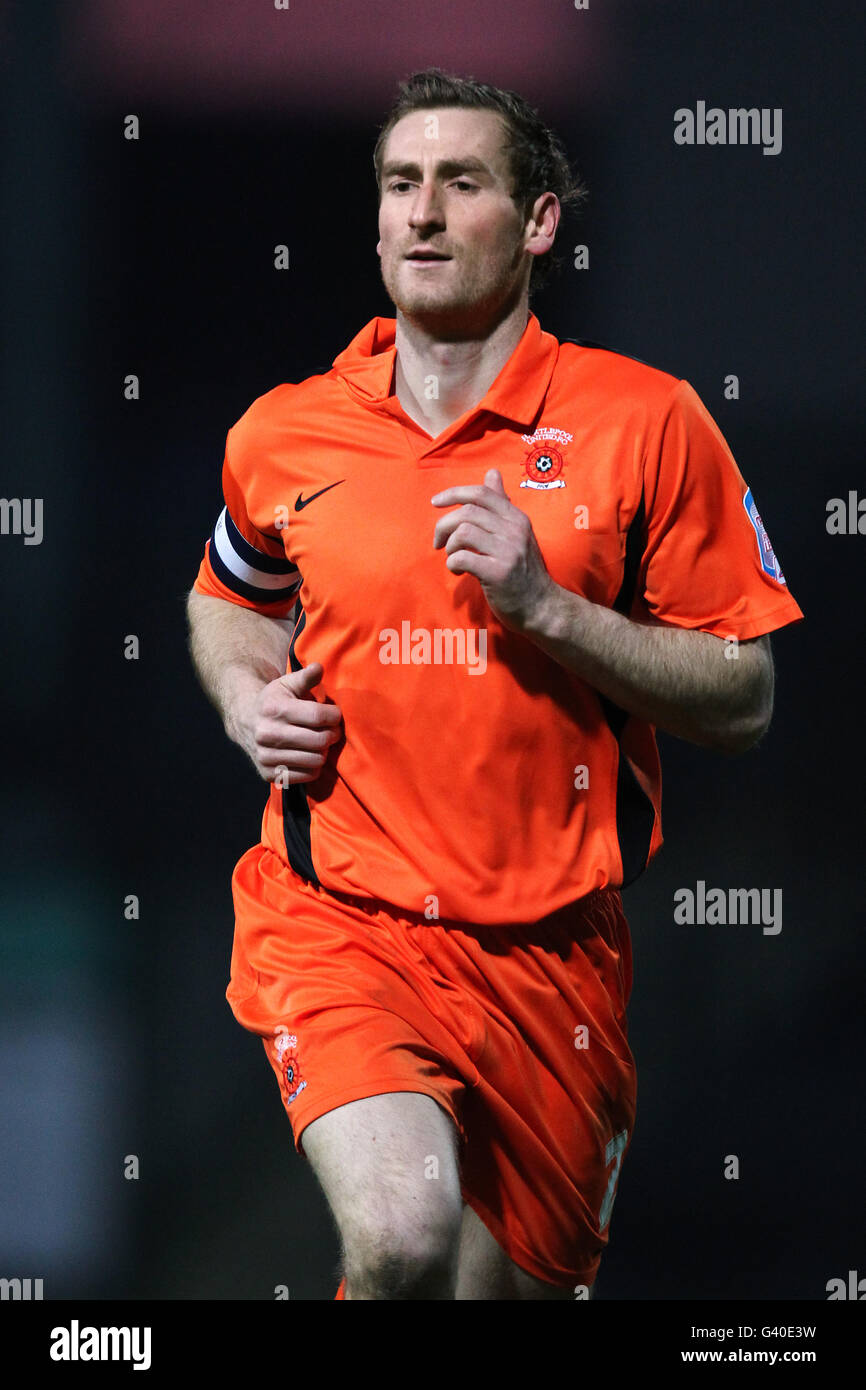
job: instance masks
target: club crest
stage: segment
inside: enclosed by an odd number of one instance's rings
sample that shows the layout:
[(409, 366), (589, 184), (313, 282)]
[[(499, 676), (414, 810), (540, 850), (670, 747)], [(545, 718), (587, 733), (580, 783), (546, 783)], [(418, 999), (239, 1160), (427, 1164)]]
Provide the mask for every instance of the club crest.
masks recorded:
[(522, 435), (524, 442), (533, 446), (524, 461), (526, 477), (521, 481), (520, 486), (537, 490), (548, 490), (566, 487), (565, 480), (562, 476), (564, 465), (562, 446), (571, 442), (573, 437), (568, 432), (552, 428), (540, 428), (532, 436)]
[(308, 1084), (301, 1074), (297, 1048), (297, 1036), (289, 1033), (285, 1026), (281, 1026), (276, 1031), (274, 1049), (281, 1069), (281, 1080), (285, 1090), (285, 1104), (290, 1104)]

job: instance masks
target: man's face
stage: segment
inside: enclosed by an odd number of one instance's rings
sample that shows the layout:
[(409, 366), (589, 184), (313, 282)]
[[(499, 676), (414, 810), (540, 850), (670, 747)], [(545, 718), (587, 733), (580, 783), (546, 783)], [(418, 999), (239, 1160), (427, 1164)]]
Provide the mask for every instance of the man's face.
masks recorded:
[(510, 194), (511, 179), (502, 120), (491, 111), (446, 108), (413, 112), (401, 119), (390, 132), (384, 149), (379, 219), (381, 274), (389, 296), (403, 316), (438, 329), (457, 333), (483, 330), (501, 307), (517, 299), (528, 279), (528, 258), (523, 254), (525, 223)]

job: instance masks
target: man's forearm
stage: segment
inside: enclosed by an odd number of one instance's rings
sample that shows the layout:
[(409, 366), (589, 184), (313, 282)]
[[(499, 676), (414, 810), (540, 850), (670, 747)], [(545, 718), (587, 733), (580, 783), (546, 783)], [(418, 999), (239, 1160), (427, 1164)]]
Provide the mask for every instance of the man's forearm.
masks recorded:
[(692, 742), (726, 752), (740, 752), (752, 746), (766, 730), (772, 713), (773, 683), (772, 659), (766, 637), (727, 648), (725, 641), (704, 632), (641, 624), (554, 584), (523, 630), (523, 635), (618, 706), (661, 729)]
[(193, 590), (188, 597), (189, 645), (194, 666), (203, 689), (220, 714), (230, 737), (234, 737), (234, 715), (239, 703), (256, 694), (264, 685), (285, 675), (293, 622), (273, 619), (222, 599), (200, 594)]

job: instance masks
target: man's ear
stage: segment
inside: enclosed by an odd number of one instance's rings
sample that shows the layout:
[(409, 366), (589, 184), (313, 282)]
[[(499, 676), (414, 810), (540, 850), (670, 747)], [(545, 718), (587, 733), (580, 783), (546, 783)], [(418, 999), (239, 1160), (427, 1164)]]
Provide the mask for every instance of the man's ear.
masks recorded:
[(533, 228), (532, 237), (539, 235), (550, 238), (550, 245), (544, 249), (548, 250), (552, 247), (561, 215), (561, 207), (555, 193), (544, 193), (537, 198), (530, 212), (530, 218)]

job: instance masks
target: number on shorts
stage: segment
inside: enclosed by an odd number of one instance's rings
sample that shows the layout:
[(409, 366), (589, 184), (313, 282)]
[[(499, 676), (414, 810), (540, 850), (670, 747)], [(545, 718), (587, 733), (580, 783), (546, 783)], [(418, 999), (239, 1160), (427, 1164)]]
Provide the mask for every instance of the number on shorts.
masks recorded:
[(616, 1193), (617, 1183), (623, 1156), (628, 1140), (628, 1131), (624, 1130), (619, 1133), (607, 1144), (605, 1152), (605, 1165), (613, 1163), (606, 1191), (599, 1214), (599, 1227), (603, 1230), (609, 1222)]

